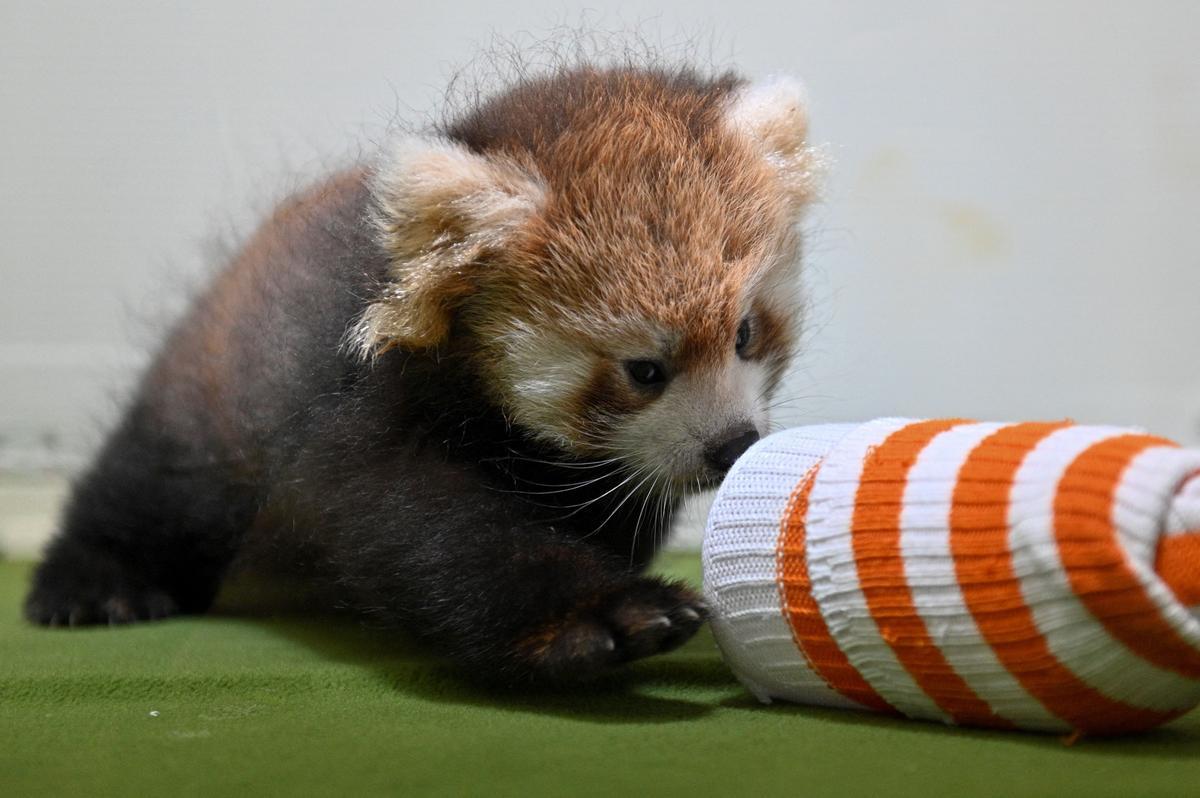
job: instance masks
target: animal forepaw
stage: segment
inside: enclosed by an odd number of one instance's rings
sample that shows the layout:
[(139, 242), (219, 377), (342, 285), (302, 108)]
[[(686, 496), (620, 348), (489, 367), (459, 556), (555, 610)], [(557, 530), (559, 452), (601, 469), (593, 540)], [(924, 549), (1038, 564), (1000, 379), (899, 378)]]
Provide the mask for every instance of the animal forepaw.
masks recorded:
[(540, 675), (557, 680), (579, 680), (594, 676), (622, 663), (669, 651), (681, 645), (694, 635), (708, 615), (708, 607), (698, 595), (683, 585), (651, 578), (636, 579), (619, 589), (596, 600), (587, 601), (564, 618), (538, 628), (520, 643), (524, 656)]

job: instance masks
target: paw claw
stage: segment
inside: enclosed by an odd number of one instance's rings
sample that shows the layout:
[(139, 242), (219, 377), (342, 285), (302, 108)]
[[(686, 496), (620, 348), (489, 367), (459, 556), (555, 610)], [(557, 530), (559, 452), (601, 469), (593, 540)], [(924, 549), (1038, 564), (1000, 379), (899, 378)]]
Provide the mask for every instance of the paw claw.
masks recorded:
[(87, 597), (41, 595), (27, 602), (26, 615), (30, 621), (50, 627), (76, 628), (94, 624), (117, 626), (144, 620), (156, 620), (174, 615), (179, 612), (178, 605), (165, 593), (154, 591), (142, 593), (118, 593), (105, 596)]

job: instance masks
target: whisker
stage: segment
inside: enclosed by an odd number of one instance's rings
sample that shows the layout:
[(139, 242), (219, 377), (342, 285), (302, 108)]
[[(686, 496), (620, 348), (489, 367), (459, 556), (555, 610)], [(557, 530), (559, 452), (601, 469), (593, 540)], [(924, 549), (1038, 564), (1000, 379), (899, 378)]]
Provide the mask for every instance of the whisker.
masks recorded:
[(641, 523), (643, 515), (652, 498), (656, 496), (658, 485), (661, 475), (657, 475), (649, 490), (647, 491), (635, 522), (634, 527), (630, 550), (630, 567), (632, 567), (635, 556), (637, 540), (641, 530)]
[(655, 529), (656, 539), (656, 548), (660, 548), (665, 543), (669, 530), (669, 504), (673, 496), (668, 497), (668, 494), (664, 493), (658, 500), (656, 508), (656, 525)]
[(634, 479), (641, 471), (634, 471), (618, 484), (599, 495), (582, 503), (574, 505), (565, 505), (564, 509), (578, 508), (577, 510), (591, 505), (610, 495), (624, 486)]
[(610, 471), (590, 479), (579, 482), (560, 484), (543, 483), (520, 479), (521, 483), (528, 484), (540, 487), (551, 488), (550, 490), (515, 490), (510, 492), (531, 495), (549, 495), (574, 491), (611, 477), (620, 469), (615, 468)]
[(620, 462), (620, 458), (615, 457), (602, 460), (588, 461), (574, 461), (570, 460), (556, 461), (521, 456), (514, 452), (511, 456), (484, 458), (480, 462), (500, 462), (507, 461), (524, 462), (554, 466), (569, 469), (578, 469), (582, 470), (598, 468)]
[(648, 480), (655, 475), (657, 469), (652, 469), (648, 474), (629, 491), (597, 527), (591, 534), (599, 532), (630, 498), (635, 495), (640, 488)]

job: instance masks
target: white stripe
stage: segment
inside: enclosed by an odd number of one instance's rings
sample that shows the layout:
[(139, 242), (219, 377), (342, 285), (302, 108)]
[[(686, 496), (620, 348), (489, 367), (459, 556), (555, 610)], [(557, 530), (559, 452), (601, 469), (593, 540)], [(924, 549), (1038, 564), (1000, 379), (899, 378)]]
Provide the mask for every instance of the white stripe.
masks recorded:
[[(1179, 488), (1171, 503), (1163, 530), (1164, 537), (1174, 537), (1189, 534), (1200, 534), (1200, 474), (1189, 478)], [(1189, 609), (1194, 617), (1200, 617), (1200, 604), (1194, 604)]]
[(958, 426), (940, 434), (922, 451), (909, 472), (901, 517), (901, 544), (906, 578), (915, 606), (930, 635), (951, 667), (997, 714), (1021, 726), (1050, 730), (1070, 728), (1024, 689), (999, 660), (979, 629), (961, 591), (951, 547), (951, 510), (959, 472), (971, 452), (986, 438), (1007, 425), (988, 423)]
[(1172, 589), (1159, 578), (1155, 570), (1155, 561), (1163, 529), (1172, 525), (1193, 530), (1200, 529), (1191, 513), (1195, 508), (1194, 497), (1190, 492), (1177, 504), (1176, 499), (1188, 476), (1200, 470), (1200, 451), (1168, 446), (1159, 446), (1147, 449), (1134, 458), (1121, 476), (1116, 492), (1112, 518), (1120, 542), (1126, 552), (1131, 570), (1165, 621), (1194, 648), (1200, 649), (1200, 620), (1177, 599)]
[[(1166, 517), (1163, 533), (1168, 536), (1176, 536), (1200, 531), (1200, 474), (1188, 478), (1177, 488)], [(1183, 450), (1194, 456), (1197, 450)]]
[(808, 562), (813, 591), (832, 636), (855, 668), (888, 703), (906, 715), (949, 722), (949, 718), (916, 683), (880, 633), (870, 611), (859, 581), (852, 540), (852, 523), (858, 484), (870, 449), (880, 444), (894, 432), (916, 422), (906, 419), (881, 419), (863, 425), (845, 438), (827, 457), (819, 472), (810, 497), (808, 533)]
[(1053, 524), (1055, 495), (1062, 476), (1074, 459), (1089, 447), (1105, 439), (1128, 433), (1124, 428), (1079, 426), (1059, 430), (1046, 437), (1029, 453), (1015, 475), (1009, 509), (1009, 542), (1014, 568), (1025, 601), (1054, 656), (1083, 681), (1114, 700), (1151, 710), (1164, 711), (1188, 708), (1200, 700), (1200, 684), (1154, 666), (1129, 651), (1106, 631), (1074, 594), (1059, 555)]
[[(1173, 530), (1178, 534), (1188, 530), (1200, 529), (1200, 518), (1190, 518), (1189, 510), (1200, 509), (1192, 502), (1200, 502), (1200, 479), (1184, 485), (1185, 477), (1200, 468), (1200, 452), (1171, 446), (1153, 446), (1136, 456), (1122, 475), (1116, 493), (1117, 500), (1113, 519), (1127, 552), (1139, 563), (1153, 562), (1161, 532)], [(1184, 486), (1195, 493), (1182, 494)]]
[(744, 685), (763, 701), (776, 698), (840, 708), (864, 708), (831, 689), (812, 669), (796, 645), (784, 611), (777, 576), (777, 546), (789, 498), (812, 466), (852, 425), (830, 425), (824, 428), (804, 428), (777, 433), (762, 441), (740, 458), (724, 481), (711, 510), (703, 546), (705, 594), (712, 608), (711, 628), (728, 664)]

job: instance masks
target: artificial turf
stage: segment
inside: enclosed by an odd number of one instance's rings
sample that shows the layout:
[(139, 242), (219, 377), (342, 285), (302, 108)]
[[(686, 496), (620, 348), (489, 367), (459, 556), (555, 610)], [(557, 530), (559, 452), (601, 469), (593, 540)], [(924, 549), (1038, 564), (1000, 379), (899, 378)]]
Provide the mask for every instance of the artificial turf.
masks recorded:
[[(623, 677), (571, 693), (496, 695), (465, 685), (454, 672), (412, 647), (343, 619), (309, 619), (284, 612), (261, 618), (235, 612), (114, 629), (42, 630), (21, 622), (19, 608), (30, 565), (0, 562), (0, 796), (445, 795), (921, 795), (1044, 795), (1127, 796), (1200, 794), (1200, 713), (1193, 713), (1153, 733), (1126, 739), (1083, 739), (1068, 747), (1060, 738), (1026, 734), (970, 731), (856, 713), (784, 705), (760, 706), (733, 681), (707, 631), (673, 654), (638, 663)], [(664, 557), (659, 569), (695, 580), (699, 566), (694, 555)]]

